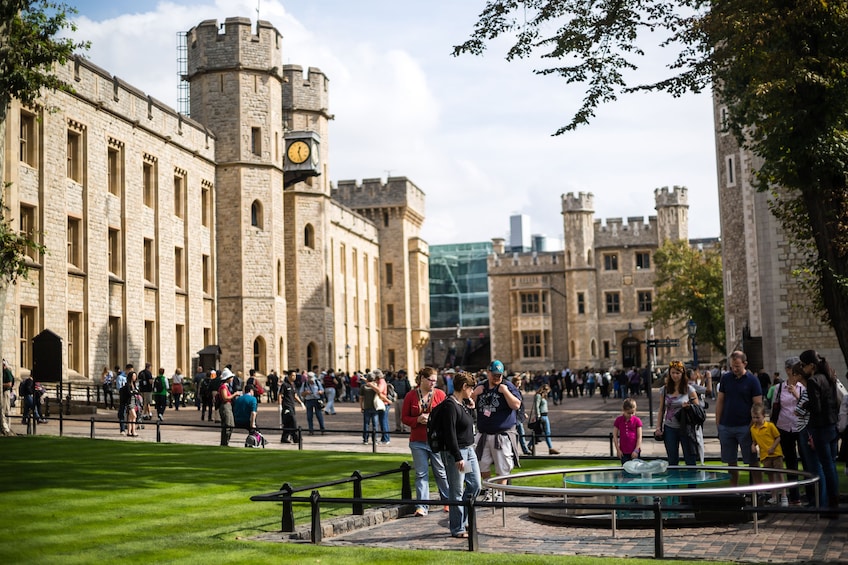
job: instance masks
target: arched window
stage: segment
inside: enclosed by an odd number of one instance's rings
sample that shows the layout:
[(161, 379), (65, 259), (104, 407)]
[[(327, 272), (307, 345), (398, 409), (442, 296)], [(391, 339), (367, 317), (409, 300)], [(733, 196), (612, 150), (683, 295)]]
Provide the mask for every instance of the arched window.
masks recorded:
[(590, 347), (591, 353), (591, 357), (593, 358), (597, 357), (597, 352), (596, 354), (597, 349), (597, 345), (595, 340), (593, 339), (592, 338)]
[(307, 224), (304, 229), (304, 244), (307, 248), (314, 249), (315, 247), (315, 240), (314, 229), (311, 224)]
[(307, 366), (309, 371), (311, 368), (319, 364), (317, 355), (318, 355), (317, 345), (311, 341), (307, 347)]
[(280, 259), (277, 262), (277, 296), (283, 296), (283, 272), (282, 265)]
[(279, 372), (281, 376), (283, 376), (283, 372), (287, 369), (285, 361), (286, 355), (285, 344), (283, 338), (280, 338), (279, 343), (278, 355), (279, 359), (278, 360), (278, 364), (280, 369)]
[(571, 252), (569, 249), (566, 253), (566, 267), (571, 267)]
[(253, 343), (253, 368), (261, 374), (266, 374), (265, 353), (266, 349), (264, 339), (260, 336), (255, 339)]
[(570, 340), (570, 357), (574, 358), (575, 356), (576, 358), (576, 344), (574, 340)]
[(263, 229), (264, 223), (263, 212), (263, 208), (261, 202), (257, 200), (254, 200), (251, 206), (251, 225), (260, 229)]
[(593, 267), (592, 250), (588, 250), (587, 253), (587, 266), (589, 267)]
[(330, 280), (329, 276), (325, 276), (325, 296), (326, 306), (331, 307), (331, 289)]

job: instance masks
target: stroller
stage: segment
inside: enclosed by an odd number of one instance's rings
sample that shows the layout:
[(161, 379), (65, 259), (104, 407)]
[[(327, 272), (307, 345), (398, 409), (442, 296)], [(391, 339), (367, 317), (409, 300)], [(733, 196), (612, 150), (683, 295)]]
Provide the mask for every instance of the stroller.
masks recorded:
[(245, 447), (254, 448), (265, 448), (267, 444), (267, 441), (257, 428), (249, 432), (245, 440)]

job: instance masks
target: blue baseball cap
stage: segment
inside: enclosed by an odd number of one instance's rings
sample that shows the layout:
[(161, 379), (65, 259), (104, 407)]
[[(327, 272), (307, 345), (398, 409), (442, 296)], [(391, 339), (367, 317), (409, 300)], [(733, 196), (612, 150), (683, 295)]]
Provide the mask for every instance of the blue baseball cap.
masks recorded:
[(489, 364), (488, 370), (493, 373), (500, 374), (504, 374), (504, 366), (502, 362), (498, 360), (494, 360)]

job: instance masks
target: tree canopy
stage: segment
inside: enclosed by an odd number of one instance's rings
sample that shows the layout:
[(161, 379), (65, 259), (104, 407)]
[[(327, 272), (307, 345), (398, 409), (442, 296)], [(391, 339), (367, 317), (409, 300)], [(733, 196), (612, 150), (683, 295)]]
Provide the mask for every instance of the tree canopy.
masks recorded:
[(682, 326), (690, 319), (696, 323), (698, 330), (697, 337), (699, 342), (708, 343), (726, 355), (724, 304), (723, 300), (722, 267), (720, 248), (701, 250), (693, 248), (684, 240), (665, 242), (654, 255), (656, 278), (657, 295), (652, 305), (651, 323)]
[[(557, 74), (567, 82), (585, 85), (585, 98), (569, 122), (555, 131), (558, 135), (590, 122), (597, 107), (631, 91), (664, 91), (676, 96), (689, 92), (700, 92), (709, 87), (728, 109), (727, 126), (743, 148), (751, 151), (762, 164), (753, 172), (756, 189), (772, 193), (772, 209), (787, 234), (807, 258), (795, 268), (836, 333), (842, 352), (848, 354), (848, 133), (848, 0), (609, 0), (488, 0), (468, 41), (454, 47), (454, 54), (482, 54), (490, 42), (503, 36), (513, 42), (506, 54), (508, 60), (535, 55), (552, 65), (535, 70), (540, 74)], [(627, 79), (637, 67), (645, 45), (651, 41), (677, 52), (667, 78), (651, 84), (630, 84)]]

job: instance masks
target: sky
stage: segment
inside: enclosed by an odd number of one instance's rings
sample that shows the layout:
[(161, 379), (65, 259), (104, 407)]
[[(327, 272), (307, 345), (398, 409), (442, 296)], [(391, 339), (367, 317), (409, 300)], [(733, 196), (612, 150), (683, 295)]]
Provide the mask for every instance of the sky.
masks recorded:
[[(711, 93), (674, 98), (664, 93), (628, 95), (599, 109), (591, 124), (557, 137), (552, 134), (568, 122), (585, 94), (579, 85), (566, 85), (562, 79), (534, 74), (538, 61), (505, 62), (506, 42), (493, 43), (483, 56), (451, 56), (452, 48), (469, 37), (486, 0), (65, 0), (77, 9), (77, 38), (92, 41), (85, 57), (146, 93), (177, 109), (177, 35), (205, 20), (241, 16), (270, 21), (283, 36), (283, 63), (322, 69), (330, 81), (330, 113), (336, 115), (329, 128), (330, 181), (405, 176), (426, 193), (426, 218), (421, 235), (430, 245), (484, 241), (509, 235), (509, 216), (526, 214), (532, 233), (562, 239), (561, 194), (593, 192), (596, 219), (655, 215), (653, 189), (665, 186), (687, 186), (689, 199), (690, 239), (720, 236)], [(663, 60), (672, 56), (646, 46), (652, 54), (636, 76), (645, 81), (666, 77)]]

